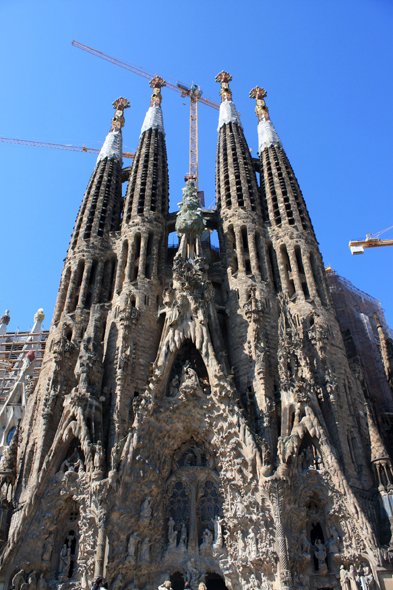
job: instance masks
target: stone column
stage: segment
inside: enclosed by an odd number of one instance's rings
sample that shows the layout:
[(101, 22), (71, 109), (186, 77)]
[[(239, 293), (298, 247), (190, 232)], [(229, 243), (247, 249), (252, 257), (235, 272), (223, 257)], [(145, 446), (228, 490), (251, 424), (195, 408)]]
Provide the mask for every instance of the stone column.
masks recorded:
[(92, 305), (99, 303), (99, 300), (102, 282), (103, 278), (104, 266), (104, 261), (100, 260), (97, 267), (97, 271), (96, 276), (95, 283), (92, 295)]
[(297, 260), (294, 251), (293, 247), (288, 245), (287, 252), (288, 250), (288, 255), (290, 262), (292, 270), (292, 276), (294, 281), (296, 293), (299, 298), (304, 300), (305, 296), (303, 290), (302, 283), (299, 275), (300, 271), (298, 268)]
[(87, 295), (88, 287), (93, 263), (94, 262), (90, 261), (86, 263), (82, 280), (78, 303), (78, 307), (84, 307)]
[(158, 250), (160, 238), (156, 234), (153, 239), (152, 251), (151, 256), (151, 260), (152, 270), (151, 275), (152, 279), (157, 277), (158, 269), (158, 257), (159, 253)]
[(281, 249), (280, 247), (276, 249), (276, 254), (278, 267), (283, 291), (289, 298), (290, 290), (288, 273), (285, 266), (282, 255)]
[(306, 278), (310, 294), (313, 299), (320, 305), (321, 303), (316, 286), (314, 279), (314, 277), (308, 255), (304, 256), (302, 250), (302, 259)]
[(255, 231), (248, 232), (248, 240), (250, 259), (252, 273), (256, 276), (257, 279), (261, 280), (261, 273), (259, 268), (258, 259), (257, 253), (255, 245)]
[(132, 279), (133, 266), (134, 262), (135, 250), (135, 242), (134, 240), (135, 236), (133, 236), (130, 241), (129, 245), (128, 254), (127, 264), (125, 274), (125, 280), (127, 281), (131, 281)]
[(146, 259), (147, 252), (148, 234), (142, 232), (141, 237), (141, 243), (139, 260), (139, 264), (138, 277), (143, 278), (145, 277)]
[(245, 266), (244, 251), (242, 235), (241, 230), (239, 227), (235, 227), (234, 230), (235, 235), (236, 247), (238, 262), (238, 270), (246, 271), (245, 270)]
[(65, 304), (65, 308), (64, 309), (66, 313), (70, 312), (74, 298), (76, 295), (76, 280), (78, 275), (79, 269), (79, 265), (77, 265), (72, 272), (69, 285), (70, 284)]
[(194, 477), (189, 481), (190, 487), (190, 513), (189, 536), (189, 540), (188, 547), (189, 553), (193, 555), (198, 554), (198, 535), (196, 515), (196, 507), (198, 487), (198, 480)]

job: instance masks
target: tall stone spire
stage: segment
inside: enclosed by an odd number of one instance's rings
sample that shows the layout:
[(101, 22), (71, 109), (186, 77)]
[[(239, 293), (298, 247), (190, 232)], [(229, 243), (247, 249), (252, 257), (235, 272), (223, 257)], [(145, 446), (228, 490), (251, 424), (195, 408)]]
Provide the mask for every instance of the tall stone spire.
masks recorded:
[(103, 281), (104, 270), (106, 275), (114, 273), (115, 263), (112, 258), (106, 262), (109, 232), (119, 229), (121, 205), (122, 129), (124, 125), (124, 110), (130, 106), (127, 99), (120, 97), (113, 104), (115, 111), (110, 130), (101, 149), (81, 206), (77, 218), (65, 264), (61, 281), (53, 319), (54, 324), (58, 321), (63, 311), (69, 313), (75, 311), (76, 307), (88, 309), (94, 304), (107, 301), (110, 296), (110, 280)]
[(116, 111), (112, 121), (112, 125), (97, 159), (96, 167), (90, 180), (76, 223), (71, 242), (72, 251), (76, 248), (78, 244), (83, 246), (81, 239), (85, 241), (96, 235), (101, 237), (109, 231), (116, 229), (119, 221), (121, 190), (121, 182), (120, 175), (122, 164), (122, 134), (121, 130), (124, 125), (124, 110), (130, 106), (127, 99), (121, 97), (112, 103)]
[(157, 75), (149, 82), (153, 90), (149, 107), (142, 126), (140, 138), (132, 169), (125, 199), (123, 222), (123, 228), (136, 216), (145, 215), (156, 212), (166, 215), (169, 207), (168, 194), (168, 178), (167, 157), (161, 104), (162, 100), (161, 88), (167, 83)]
[(221, 86), (220, 94), (221, 100), (218, 131), (219, 135), (217, 148), (216, 191), (217, 208), (223, 212), (227, 210), (241, 208), (245, 211), (252, 212), (260, 212), (257, 184), (250, 153), (240, 121), (240, 116), (232, 100), (232, 93), (229, 87), (232, 76), (223, 70), (215, 79)]

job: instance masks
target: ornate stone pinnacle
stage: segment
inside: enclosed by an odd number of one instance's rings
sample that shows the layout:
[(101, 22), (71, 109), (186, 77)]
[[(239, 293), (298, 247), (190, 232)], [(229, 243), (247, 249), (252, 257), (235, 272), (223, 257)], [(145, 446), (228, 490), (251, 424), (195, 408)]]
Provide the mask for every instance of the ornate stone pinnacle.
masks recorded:
[(165, 80), (161, 77), (157, 75), (156, 75), (150, 80), (149, 84), (153, 89), (153, 94), (152, 94), (150, 106), (158, 106), (161, 104), (162, 100), (162, 95), (160, 89), (165, 86), (166, 86), (166, 84)]
[(261, 120), (264, 118), (269, 118), (268, 108), (267, 108), (265, 103), (264, 98), (267, 94), (266, 90), (262, 87), (256, 86), (251, 90), (249, 94), (250, 98), (256, 99), (256, 107), (255, 111), (259, 120)]
[(228, 84), (232, 79), (232, 77), (228, 72), (222, 71), (215, 77), (215, 81), (221, 84), (221, 88), (220, 93), (222, 102), (228, 100), (232, 100), (232, 94)]
[(116, 109), (115, 115), (112, 120), (112, 125), (110, 131), (120, 130), (124, 125), (125, 121), (124, 116), (124, 109), (129, 108), (130, 104), (128, 100), (124, 97), (120, 97), (112, 103), (114, 109)]

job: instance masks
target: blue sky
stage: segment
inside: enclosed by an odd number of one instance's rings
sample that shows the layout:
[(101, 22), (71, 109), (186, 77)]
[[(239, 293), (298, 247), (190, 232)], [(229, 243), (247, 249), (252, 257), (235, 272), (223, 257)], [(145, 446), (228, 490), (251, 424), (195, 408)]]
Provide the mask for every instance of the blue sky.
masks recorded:
[[(381, 300), (389, 324), (393, 327), (393, 248), (380, 248), (353, 258), (349, 253), (348, 242), (393, 225), (392, 189), (393, 115), (392, 51), (393, 3), (389, 0), (295, 0), (225, 1), (185, 0), (129, 2), (70, 0), (66, 2), (2, 0), (0, 8), (0, 136), (100, 147), (110, 127), (113, 100), (121, 95), (130, 99), (123, 136), (126, 150), (135, 151), (150, 95), (148, 81), (70, 46), (73, 39), (116, 57), (183, 82), (200, 84), (205, 94), (219, 103), (219, 85), (214, 82), (215, 75), (224, 68), (232, 74), (233, 98), (241, 117), (249, 147), (257, 153), (257, 121), (248, 91), (257, 84), (266, 88), (269, 111), (301, 186), (325, 262), (360, 289)], [(74, 222), (97, 157), (93, 155), (0, 143), (1, 240), (2, 244), (0, 311), (11, 309), (10, 329), (30, 329), (36, 309), (42, 306), (46, 313), (45, 327), (50, 325), (62, 268)], [(163, 106), (169, 163), (171, 210), (176, 210), (188, 165), (189, 106), (174, 91), (163, 89)], [(218, 112), (201, 105), (199, 115), (200, 189), (204, 190), (207, 206), (213, 202)]]

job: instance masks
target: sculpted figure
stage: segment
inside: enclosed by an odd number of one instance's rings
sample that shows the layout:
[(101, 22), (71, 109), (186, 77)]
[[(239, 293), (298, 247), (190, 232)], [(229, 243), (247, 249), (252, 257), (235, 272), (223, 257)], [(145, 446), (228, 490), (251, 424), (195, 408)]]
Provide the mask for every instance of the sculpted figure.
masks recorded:
[(70, 564), (70, 550), (67, 546), (67, 544), (64, 544), (62, 548), (60, 553), (60, 557), (59, 568), (58, 573), (67, 576), (68, 572), (68, 568)]
[(135, 554), (138, 541), (138, 536), (136, 532), (134, 532), (130, 537), (128, 541), (127, 548), (127, 561), (134, 561), (135, 559)]
[(146, 498), (142, 504), (140, 512), (140, 519), (141, 523), (147, 525), (150, 521), (152, 513), (151, 505), (151, 501), (150, 497), (146, 497)]
[(364, 566), (363, 569), (363, 574), (361, 577), (365, 590), (374, 590), (375, 586), (374, 578), (369, 566)]
[(171, 517), (168, 522), (168, 538), (169, 546), (172, 548), (176, 548), (177, 544), (177, 532), (174, 528), (175, 522), (173, 518)]
[(180, 380), (178, 375), (176, 375), (171, 381), (169, 387), (169, 393), (168, 391), (169, 397), (175, 397), (178, 395), (179, 389)]
[(308, 541), (305, 528), (302, 532), (299, 539), (300, 545), (300, 549), (302, 554), (309, 555), (310, 553), (311, 543)]
[(158, 587), (158, 590), (171, 590), (172, 588), (171, 582), (169, 581), (165, 581), (163, 584)]
[(25, 573), (23, 569), (21, 569), (12, 579), (12, 589), (15, 590), (20, 590), (20, 588), (21, 586), (24, 581), (24, 575)]
[(332, 553), (338, 553), (340, 552), (340, 548), (339, 546), (340, 542), (340, 538), (337, 530), (335, 526), (331, 526), (333, 527), (330, 527), (330, 531), (331, 537), (329, 541), (329, 548)]
[(223, 519), (220, 519), (217, 515), (214, 520), (214, 547), (216, 548), (220, 548), (223, 546), (223, 542), (222, 523)]
[(357, 574), (354, 565), (351, 565), (349, 571), (348, 577), (350, 582), (350, 589), (353, 590), (358, 590), (357, 579)]
[(41, 557), (43, 562), (49, 562), (51, 558), (54, 544), (54, 535), (50, 534), (47, 538), (44, 543), (44, 547), (43, 552)]
[(179, 546), (180, 546), (185, 549), (186, 549), (187, 545), (187, 532), (186, 525), (183, 523), (182, 522), (181, 529), (180, 539)]
[(259, 590), (259, 585), (257, 580), (254, 574), (251, 574), (249, 580), (249, 584), (248, 586), (249, 590)]
[(150, 561), (150, 548), (151, 544), (150, 539), (149, 537), (146, 537), (142, 543), (141, 548), (140, 560), (142, 563), (146, 563)]
[(200, 576), (198, 568), (196, 567), (194, 558), (192, 558), (188, 561), (187, 565), (186, 580), (191, 588), (195, 588), (195, 587), (198, 582), (199, 576)]
[(119, 590), (121, 589), (123, 585), (123, 581), (121, 573), (116, 577), (111, 587), (111, 590)]
[(258, 549), (257, 542), (257, 538), (255, 532), (254, 527), (251, 527), (251, 529), (249, 533), (246, 538), (247, 549), (247, 553), (250, 560), (256, 560), (257, 558)]
[(35, 577), (36, 572), (34, 571), (30, 573), (28, 577), (28, 589), (31, 590), (36, 590), (37, 585), (36, 582), (36, 575)]
[(324, 545), (320, 539), (316, 539), (314, 549), (314, 554), (318, 561), (318, 571), (322, 572), (327, 570), (326, 557), (326, 550)]
[(38, 581), (36, 586), (37, 590), (46, 590), (47, 586), (47, 584), (44, 578), (44, 574), (42, 573), (41, 573)]
[(273, 587), (271, 583), (263, 573), (261, 575), (261, 584), (260, 589), (263, 590), (273, 590)]
[(198, 587), (198, 590), (207, 590), (207, 587), (205, 583), (201, 582)]
[(340, 579), (341, 589), (344, 590), (350, 590), (350, 584), (348, 571), (344, 568), (344, 565), (340, 565)]
[(240, 559), (244, 557), (245, 550), (245, 546), (243, 538), (242, 531), (238, 530), (237, 533), (237, 540), (238, 554)]
[(213, 540), (213, 535), (209, 529), (205, 529), (202, 536), (203, 538), (200, 548), (202, 554), (207, 554), (211, 552), (211, 548)]

